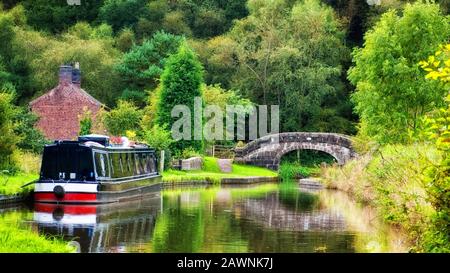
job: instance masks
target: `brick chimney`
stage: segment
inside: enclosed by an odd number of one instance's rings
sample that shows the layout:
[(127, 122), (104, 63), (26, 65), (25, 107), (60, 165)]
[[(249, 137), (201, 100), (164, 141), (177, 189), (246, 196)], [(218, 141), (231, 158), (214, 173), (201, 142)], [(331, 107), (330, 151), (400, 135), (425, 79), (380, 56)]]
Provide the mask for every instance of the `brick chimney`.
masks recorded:
[(81, 74), (80, 67), (78, 62), (77, 61), (74, 65), (72, 72), (72, 83), (77, 86), (80, 87), (81, 83)]
[(61, 65), (59, 71), (59, 84), (68, 84), (72, 83), (72, 66), (68, 65)]

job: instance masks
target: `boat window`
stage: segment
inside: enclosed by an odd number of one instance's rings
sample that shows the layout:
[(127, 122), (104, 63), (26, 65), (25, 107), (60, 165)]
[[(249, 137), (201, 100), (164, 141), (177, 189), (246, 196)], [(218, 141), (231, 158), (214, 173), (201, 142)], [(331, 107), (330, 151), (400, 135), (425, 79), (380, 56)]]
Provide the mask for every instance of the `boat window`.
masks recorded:
[(145, 173), (146, 173), (145, 166), (145, 156), (146, 154), (144, 153), (140, 153), (139, 156), (139, 166), (142, 174)]
[(149, 165), (150, 171), (153, 172), (151, 173), (156, 172), (155, 163), (154, 157), (152, 154), (149, 158)]
[(124, 158), (123, 154), (121, 154), (117, 153), (119, 160), (120, 169), (123, 176), (124, 172), (123, 161), (124, 159), (122, 158)]
[(109, 154), (109, 164), (111, 173), (111, 177), (115, 177), (115, 169), (113, 163), (113, 159), (112, 154)]
[(98, 153), (96, 152), (94, 157), (97, 176), (102, 177), (109, 177), (109, 169), (107, 163), (107, 154), (102, 153)]
[(142, 174), (141, 173), (139, 165), (139, 156), (136, 152), (133, 156), (134, 160), (135, 172), (136, 175)]
[(132, 163), (132, 158), (130, 154), (126, 153), (125, 152), (125, 156), (127, 164), (127, 169), (126, 176), (131, 176), (133, 175), (133, 171), (131, 170), (133, 170), (131, 166), (135, 165), (133, 164)]
[(110, 157), (112, 162), (111, 163), (111, 167), (112, 177), (117, 178), (123, 176), (123, 170), (122, 161), (119, 153), (113, 153), (109, 154)]
[(147, 153), (143, 153), (141, 159), (141, 163), (143, 167), (144, 173), (150, 173), (150, 172), (148, 168), (148, 158), (149, 158)]

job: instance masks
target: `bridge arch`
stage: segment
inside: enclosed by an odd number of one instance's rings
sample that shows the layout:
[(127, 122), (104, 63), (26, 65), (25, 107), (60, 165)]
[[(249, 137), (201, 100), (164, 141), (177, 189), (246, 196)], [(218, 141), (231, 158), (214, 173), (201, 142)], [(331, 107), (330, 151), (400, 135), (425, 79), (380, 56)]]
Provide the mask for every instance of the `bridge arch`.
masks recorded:
[(275, 170), (278, 170), (280, 162), (282, 156), (289, 152), (296, 150), (315, 150), (324, 152), (334, 157), (339, 165), (342, 165), (352, 158), (356, 157), (357, 155), (352, 146), (352, 141), (348, 136), (340, 134), (326, 133), (292, 132), (287, 133), (273, 134), (255, 140), (249, 143), (245, 147), (235, 149), (235, 162), (265, 167)]

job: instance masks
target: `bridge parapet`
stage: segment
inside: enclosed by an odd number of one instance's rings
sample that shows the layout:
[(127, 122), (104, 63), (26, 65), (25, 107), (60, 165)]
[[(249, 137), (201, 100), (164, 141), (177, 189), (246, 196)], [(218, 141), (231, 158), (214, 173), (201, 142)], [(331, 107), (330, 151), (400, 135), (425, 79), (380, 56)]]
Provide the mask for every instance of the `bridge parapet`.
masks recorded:
[(338, 164), (343, 164), (348, 160), (357, 156), (352, 146), (352, 142), (349, 136), (333, 133), (299, 132), (289, 132), (285, 133), (275, 134), (265, 136), (249, 143), (245, 146), (241, 148), (235, 148), (235, 161), (241, 163), (267, 167), (273, 169), (278, 169), (279, 163), (282, 155), (294, 150), (310, 149), (322, 151), (330, 154), (337, 160)]

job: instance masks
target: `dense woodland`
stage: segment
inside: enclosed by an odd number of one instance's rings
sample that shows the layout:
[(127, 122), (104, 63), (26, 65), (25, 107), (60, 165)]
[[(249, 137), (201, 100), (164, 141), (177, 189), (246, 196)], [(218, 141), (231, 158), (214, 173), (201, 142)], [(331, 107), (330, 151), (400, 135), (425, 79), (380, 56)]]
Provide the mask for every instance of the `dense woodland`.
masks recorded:
[[(195, 93), (204, 95), (206, 103), (224, 104), (231, 103), (280, 105), (280, 131), (317, 131), (356, 134), (359, 127), (359, 134), (382, 143), (406, 142), (419, 133), (423, 116), (444, 104), (445, 89), (439, 82), (426, 80), (424, 70), (418, 65), (449, 39), (448, 14), (450, 1), (403, 1), (285, 0), (263, 1), (184, 0), (176, 1), (148, 0), (108, 0), (104, 1), (82, 1), (81, 6), (70, 6), (64, 1), (2, 1), (0, 17), (0, 85), (2, 92), (4, 113), (11, 112), (1, 125), (21, 137), (16, 142), (21, 148), (37, 150), (44, 140), (32, 128), (36, 118), (26, 110), (28, 102), (56, 86), (58, 65), (65, 63), (81, 62), (83, 88), (103, 103), (110, 111), (104, 114), (103, 125), (113, 134), (123, 134), (132, 130), (141, 137), (156, 126), (162, 127), (170, 125), (164, 105), (182, 102), (189, 104)], [(177, 94), (184, 99), (161, 103), (170, 86), (171, 77), (175, 77), (184, 58), (191, 58), (190, 63), (196, 72), (189, 75), (197, 78), (181, 88), (194, 91)], [(188, 53), (169, 68), (168, 60), (180, 54), (180, 47)], [(92, 125), (88, 117), (82, 123), (82, 131), (87, 133)]]
[[(379, 207), (385, 219), (407, 230), (416, 251), (450, 252), (449, 224), (450, 106), (449, 88), (450, 78), (450, 0), (142, 0), (113, 0), (81, 1), (81, 6), (71, 6), (62, 0), (1, 0), (0, 12), (0, 168), (13, 173), (18, 169), (17, 150), (39, 153), (47, 140), (33, 126), (38, 118), (28, 111), (28, 102), (56, 86), (58, 69), (61, 64), (80, 62), (82, 74), (82, 87), (106, 106), (99, 119), (94, 121), (87, 112), (80, 116), (81, 133), (88, 133), (104, 127), (111, 135), (123, 135), (143, 141), (161, 150), (169, 150), (181, 157), (203, 152), (204, 141), (173, 142), (169, 129), (174, 120), (169, 116), (172, 106), (178, 104), (192, 106), (195, 96), (202, 96), (206, 104), (215, 104), (223, 108), (227, 104), (260, 105), (280, 105), (280, 131), (309, 131), (334, 132), (353, 135), (359, 153), (369, 155), (368, 164), (359, 162), (346, 165), (349, 171), (343, 180), (357, 198), (372, 190), (369, 200)], [(338, 169), (331, 180), (337, 183), (345, 170)], [(379, 154), (371, 156), (380, 147)]]

